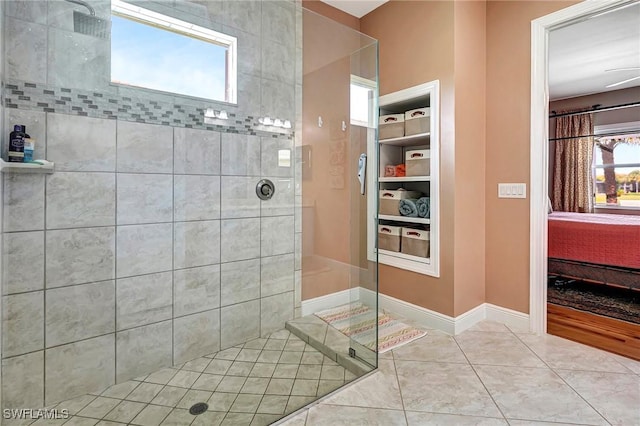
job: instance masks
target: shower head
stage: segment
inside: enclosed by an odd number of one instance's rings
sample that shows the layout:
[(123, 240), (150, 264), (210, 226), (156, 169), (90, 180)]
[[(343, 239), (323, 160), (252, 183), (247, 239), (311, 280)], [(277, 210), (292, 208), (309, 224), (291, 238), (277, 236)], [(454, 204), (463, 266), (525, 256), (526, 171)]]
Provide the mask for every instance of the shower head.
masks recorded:
[(74, 11), (74, 32), (101, 38), (109, 38), (110, 34), (110, 21), (99, 18), (93, 15), (88, 15), (82, 12)]
[(74, 10), (73, 14), (74, 18), (74, 32), (101, 38), (109, 38), (110, 34), (110, 21), (105, 19), (99, 18), (95, 16), (95, 10), (86, 2), (82, 0), (64, 0), (68, 2), (81, 5), (87, 8), (89, 12), (89, 14), (84, 13)]

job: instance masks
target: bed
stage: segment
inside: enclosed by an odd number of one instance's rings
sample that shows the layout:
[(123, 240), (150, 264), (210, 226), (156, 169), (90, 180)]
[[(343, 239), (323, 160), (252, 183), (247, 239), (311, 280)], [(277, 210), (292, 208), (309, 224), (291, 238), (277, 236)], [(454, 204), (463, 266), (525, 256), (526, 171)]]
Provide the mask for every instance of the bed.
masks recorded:
[(548, 244), (549, 274), (576, 278), (630, 288), (640, 289), (640, 216), (604, 214), (595, 214), (555, 212), (548, 216)]

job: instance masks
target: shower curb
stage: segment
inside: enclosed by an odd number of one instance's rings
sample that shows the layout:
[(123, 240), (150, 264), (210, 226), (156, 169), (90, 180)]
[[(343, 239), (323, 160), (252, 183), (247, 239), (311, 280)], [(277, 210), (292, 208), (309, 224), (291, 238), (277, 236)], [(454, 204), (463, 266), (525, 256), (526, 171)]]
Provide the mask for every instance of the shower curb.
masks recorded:
[(309, 334), (299, 327), (296, 320), (291, 321), (286, 321), (285, 328), (302, 340), (304, 341), (327, 357), (331, 359), (358, 377), (371, 371), (372, 367), (365, 363), (355, 358), (350, 357), (347, 352), (339, 349), (333, 348), (325, 343), (320, 341)]

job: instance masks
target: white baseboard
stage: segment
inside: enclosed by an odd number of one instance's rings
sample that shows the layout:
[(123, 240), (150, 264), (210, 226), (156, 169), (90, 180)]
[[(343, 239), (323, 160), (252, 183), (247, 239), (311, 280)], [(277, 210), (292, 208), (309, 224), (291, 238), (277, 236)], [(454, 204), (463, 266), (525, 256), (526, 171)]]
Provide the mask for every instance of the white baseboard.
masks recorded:
[[(454, 319), (450, 317), (404, 301), (379, 293), (378, 297), (380, 309), (386, 310), (412, 320), (419, 324), (428, 328), (438, 329), (450, 334), (454, 334), (455, 328)], [(360, 292), (361, 298), (364, 294), (369, 299), (375, 298), (375, 292), (361, 288)]]
[[(486, 319), (504, 324), (515, 330), (529, 331), (529, 315), (488, 303), (484, 303), (454, 318), (410, 303), (384, 294), (378, 294), (378, 305), (380, 309), (386, 310), (405, 318), (410, 319), (425, 327), (439, 330), (452, 335), (457, 335), (470, 328), (479, 322)], [(352, 293), (348, 290), (303, 302), (303, 315), (305, 315), (305, 303), (307, 303), (311, 313), (348, 303), (357, 300), (357, 295), (363, 304), (373, 307), (375, 304), (376, 292), (360, 287), (351, 289)], [(315, 305), (324, 307), (313, 311)]]
[(301, 310), (302, 316), (313, 314), (320, 311), (351, 303), (360, 299), (360, 287), (353, 288), (306, 300), (301, 301)]
[(486, 318), (486, 304), (481, 304), (462, 314), (454, 318), (454, 333), (450, 333), (454, 335), (459, 334), (475, 325)]
[(530, 332), (531, 327), (529, 314), (527, 314), (513, 310), (488, 303), (485, 303), (486, 315), (486, 319), (504, 324), (514, 331)]

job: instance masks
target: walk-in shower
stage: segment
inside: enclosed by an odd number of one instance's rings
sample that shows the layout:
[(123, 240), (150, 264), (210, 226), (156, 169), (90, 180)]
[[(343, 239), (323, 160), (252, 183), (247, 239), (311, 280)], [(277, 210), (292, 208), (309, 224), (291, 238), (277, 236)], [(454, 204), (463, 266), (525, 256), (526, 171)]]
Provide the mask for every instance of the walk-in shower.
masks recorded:
[[(88, 423), (101, 420), (134, 424), (270, 424), (377, 367), (375, 314), (364, 334), (341, 333), (316, 314), (339, 306), (361, 304), (377, 312), (377, 265), (366, 258), (366, 215), (369, 187), (361, 195), (357, 160), (374, 148), (377, 89), (377, 44), (373, 39), (306, 10), (294, 1), (86, 1), (11, 0), (0, 3), (2, 41), (2, 139), (5, 155), (10, 128), (20, 123), (35, 141), (34, 158), (54, 162), (53, 170), (28, 168), (29, 173), (2, 172), (2, 352), (2, 409), (11, 409), (7, 424), (30, 424), (40, 414)], [(117, 46), (109, 30), (116, 4), (129, 12), (117, 14), (119, 31), (131, 31)], [(128, 49), (126, 65), (114, 79), (114, 65), (122, 62), (122, 48)], [(212, 45), (211, 53), (197, 55), (202, 42)], [(219, 93), (220, 102), (203, 93)]]

